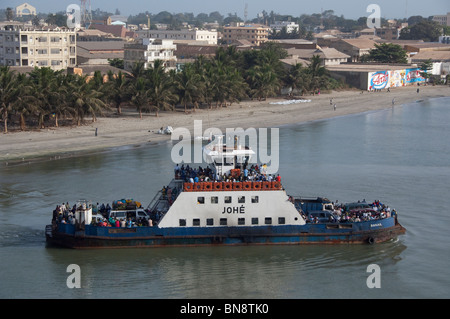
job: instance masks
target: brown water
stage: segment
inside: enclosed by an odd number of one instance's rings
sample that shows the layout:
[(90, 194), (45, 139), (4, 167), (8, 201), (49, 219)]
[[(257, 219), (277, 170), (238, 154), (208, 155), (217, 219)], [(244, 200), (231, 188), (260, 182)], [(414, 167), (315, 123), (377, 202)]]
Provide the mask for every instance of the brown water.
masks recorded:
[[(50, 222), (51, 212), (57, 204), (68, 201), (72, 203), (81, 198), (105, 203), (129, 197), (147, 204), (157, 191), (171, 179), (174, 164), (170, 160), (171, 144), (114, 149), (103, 153), (0, 169), (0, 263), (1, 275), (0, 298), (259, 298), (450, 298), (450, 258), (448, 242), (448, 201), (450, 181), (450, 100), (444, 97), (382, 111), (280, 128), (280, 172), (283, 184), (291, 195), (325, 196), (332, 200), (346, 201), (379, 199), (398, 210), (400, 222), (407, 228), (407, 233), (394, 241), (375, 245), (303, 246), (263, 246), (168, 248), (78, 251), (45, 247), (44, 227)], [(66, 270), (69, 264), (78, 264), (81, 270), (81, 289), (68, 289), (66, 282), (69, 274)], [(376, 263), (381, 269), (381, 288), (368, 288), (366, 282), (369, 275), (366, 267)]]

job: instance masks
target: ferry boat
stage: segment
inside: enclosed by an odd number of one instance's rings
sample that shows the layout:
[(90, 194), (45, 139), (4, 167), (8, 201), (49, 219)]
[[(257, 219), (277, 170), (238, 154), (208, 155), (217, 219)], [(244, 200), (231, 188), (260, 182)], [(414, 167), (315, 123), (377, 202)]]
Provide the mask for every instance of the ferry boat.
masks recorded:
[[(398, 221), (398, 216), (395, 210), (391, 211), (377, 201), (369, 204), (364, 201), (339, 206), (324, 197), (308, 198), (289, 196), (278, 178), (270, 180), (270, 176), (260, 172), (253, 176), (245, 176), (250, 164), (249, 159), (256, 154), (251, 148), (239, 145), (226, 146), (222, 137), (217, 136), (212, 143), (206, 145), (203, 149), (208, 166), (204, 170), (200, 168), (194, 170), (188, 166), (175, 169), (175, 175), (170, 184), (157, 193), (145, 210), (136, 206), (128, 216), (117, 214), (125, 219), (118, 222), (104, 210), (102, 215), (96, 214), (95, 207), (87, 200), (79, 201), (73, 208), (62, 211), (54, 210), (51, 224), (46, 226), (46, 240), (48, 244), (71, 248), (110, 248), (217, 245), (320, 244), (371, 244), (388, 241), (405, 233), (405, 229)], [(193, 181), (195, 173), (204, 172), (205, 180)], [(138, 209), (146, 212), (141, 219), (136, 217)]]

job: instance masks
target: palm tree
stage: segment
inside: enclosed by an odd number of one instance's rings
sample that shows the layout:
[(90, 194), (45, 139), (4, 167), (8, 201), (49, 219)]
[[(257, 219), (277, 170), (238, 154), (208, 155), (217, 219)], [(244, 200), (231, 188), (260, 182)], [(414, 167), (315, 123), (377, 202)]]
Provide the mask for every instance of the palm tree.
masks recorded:
[(84, 117), (89, 114), (92, 115), (92, 121), (95, 122), (96, 120), (96, 114), (100, 114), (109, 106), (101, 100), (102, 93), (91, 88), (86, 80), (86, 76), (79, 76), (70, 84), (70, 95), (72, 98), (72, 104), (76, 121), (78, 126), (80, 126), (84, 120)]
[(297, 91), (301, 90), (304, 86), (304, 76), (305, 70), (302, 65), (301, 63), (298, 63), (292, 67), (287, 73), (284, 79), (285, 85), (291, 88), (291, 93)]
[(17, 83), (19, 86), (20, 94), (17, 95), (15, 103), (13, 105), (13, 109), (16, 114), (19, 114), (19, 124), (22, 131), (26, 129), (26, 116), (40, 114), (44, 113), (44, 111), (41, 107), (41, 105), (36, 96), (35, 90), (33, 86), (31, 85), (29, 80), (25, 74), (19, 74), (17, 77)]
[(35, 69), (29, 73), (29, 80), (33, 91), (32, 94), (35, 98), (34, 101), (39, 105), (38, 112), (38, 117), (39, 127), (43, 129), (44, 123), (44, 117), (50, 114), (54, 105), (60, 100), (55, 96), (59, 94), (57, 90), (58, 86), (56, 82), (56, 77), (62, 74), (62, 71), (55, 71), (48, 67), (43, 67), (41, 68), (35, 67)]
[(187, 105), (193, 103), (195, 106), (200, 100), (201, 96), (200, 91), (201, 83), (201, 79), (199, 74), (195, 72), (195, 70), (192, 64), (189, 63), (184, 66), (183, 72), (178, 73), (175, 78), (177, 90), (177, 93), (179, 97), (179, 101), (183, 104), (185, 109), (185, 113), (187, 113)]
[(263, 99), (267, 99), (267, 97), (276, 95), (279, 91), (281, 87), (281, 83), (276, 73), (273, 69), (269, 64), (266, 64), (262, 66), (257, 65), (253, 67), (249, 72), (248, 78), (250, 81), (251, 93), (252, 97), (256, 97), (259, 100)]
[(12, 110), (12, 106), (18, 95), (20, 88), (18, 87), (18, 83), (14, 74), (9, 68), (8, 66), (0, 66), (0, 107), (4, 123), (4, 133), (8, 133), (8, 120), (9, 114)]
[(120, 70), (116, 76), (113, 72), (109, 70), (108, 74), (108, 81), (106, 85), (107, 98), (112, 105), (115, 106), (119, 115), (121, 114), (121, 104), (129, 99), (128, 79), (126, 77)]
[(138, 61), (133, 64), (131, 72), (132, 76), (136, 79), (140, 77), (144, 76), (145, 72), (146, 72), (145, 67), (145, 62), (141, 61)]
[[(70, 88), (70, 84), (73, 79), (71, 76), (62, 74), (56, 77), (55, 82), (55, 86), (54, 91), (51, 97), (51, 106), (52, 106), (50, 111), (55, 121), (55, 127), (59, 127), (59, 118), (74, 114), (72, 106), (68, 97), (71, 92)], [(89, 83), (90, 87), (94, 89), (101, 89), (102, 78), (101, 74), (96, 72), (93, 79)]]
[(167, 75), (164, 71), (160, 73), (160, 67), (156, 65), (156, 68), (152, 69), (150, 73), (150, 85), (149, 96), (152, 107), (158, 118), (158, 112), (162, 110), (166, 110), (171, 108), (175, 104), (178, 99), (177, 95), (174, 92), (174, 84), (171, 77)]
[(313, 55), (310, 60), (309, 70), (312, 76), (314, 77), (319, 76), (319, 77), (327, 74), (327, 71), (325, 67), (323, 66), (322, 65), (322, 57), (321, 59), (319, 55)]
[(139, 116), (142, 120), (142, 111), (148, 111), (148, 108), (144, 108), (146, 105), (147, 107), (150, 100), (150, 91), (152, 90), (147, 88), (147, 84), (145, 78), (140, 77), (131, 82), (130, 85), (131, 103), (134, 105), (139, 113)]

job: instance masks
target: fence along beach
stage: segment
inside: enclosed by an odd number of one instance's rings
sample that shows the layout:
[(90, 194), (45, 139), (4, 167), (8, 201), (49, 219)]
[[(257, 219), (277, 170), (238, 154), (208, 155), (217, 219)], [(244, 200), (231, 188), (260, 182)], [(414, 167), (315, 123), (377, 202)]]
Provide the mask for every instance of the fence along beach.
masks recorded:
[[(409, 103), (430, 98), (450, 96), (450, 86), (421, 86), (419, 94), (415, 85), (377, 92), (371, 92), (356, 90), (335, 91), (324, 94), (302, 97), (311, 102), (297, 103), (275, 103), (288, 100), (279, 98), (262, 101), (248, 100), (233, 104), (227, 107), (216, 109), (197, 109), (187, 114), (183, 112), (161, 112), (157, 118), (153, 113), (145, 114), (141, 120), (134, 108), (123, 109), (124, 114), (120, 116), (110, 116), (98, 117), (96, 123), (87, 118), (83, 125), (57, 128), (53, 127), (37, 130), (18, 131), (0, 134), (0, 160), (2, 166), (35, 160), (48, 160), (81, 154), (87, 152), (98, 152), (115, 147), (150, 144), (169, 140), (171, 136), (158, 134), (159, 128), (168, 126), (177, 127), (185, 127), (193, 132), (194, 120), (202, 120), (203, 128), (216, 127), (224, 131), (228, 128), (271, 127), (327, 119), (336, 117), (397, 107)], [(334, 101), (330, 106), (330, 99)], [(391, 102), (395, 99), (395, 105)], [(334, 108), (335, 103), (338, 107)]]

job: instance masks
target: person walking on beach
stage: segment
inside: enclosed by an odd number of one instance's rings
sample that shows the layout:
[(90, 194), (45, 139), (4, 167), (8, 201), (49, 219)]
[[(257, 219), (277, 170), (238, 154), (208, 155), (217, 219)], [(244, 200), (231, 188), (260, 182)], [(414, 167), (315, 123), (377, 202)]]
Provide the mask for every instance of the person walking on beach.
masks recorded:
[(395, 98), (393, 98), (392, 103), (393, 106), (395, 103)]
[(336, 111), (336, 104), (334, 104), (334, 111)]

